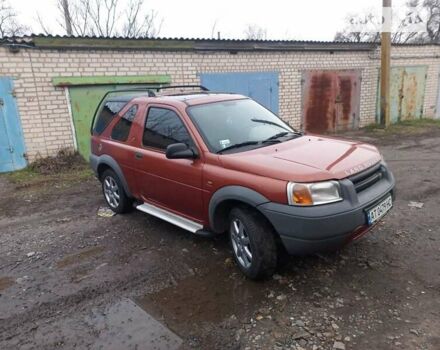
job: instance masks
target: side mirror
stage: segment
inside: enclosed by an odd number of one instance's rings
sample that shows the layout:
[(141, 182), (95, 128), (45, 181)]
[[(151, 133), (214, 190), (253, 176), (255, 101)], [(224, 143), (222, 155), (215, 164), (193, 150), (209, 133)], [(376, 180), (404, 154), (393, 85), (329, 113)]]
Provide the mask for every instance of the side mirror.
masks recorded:
[(166, 157), (169, 159), (193, 159), (197, 158), (197, 154), (195, 153), (193, 149), (189, 148), (186, 144), (182, 143), (174, 143), (176, 144), (171, 144), (167, 146), (166, 153)]

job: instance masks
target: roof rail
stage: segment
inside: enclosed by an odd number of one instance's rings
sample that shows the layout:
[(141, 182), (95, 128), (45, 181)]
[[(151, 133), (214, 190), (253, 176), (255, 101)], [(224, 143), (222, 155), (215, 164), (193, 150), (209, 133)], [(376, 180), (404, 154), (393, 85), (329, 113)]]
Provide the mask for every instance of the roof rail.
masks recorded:
[(202, 85), (168, 85), (155, 88), (157, 87), (152, 88), (158, 92), (161, 90), (168, 89), (175, 89), (192, 88), (198, 88), (203, 91), (208, 92), (206, 91), (210, 91), (209, 89)]
[(147, 93), (148, 97), (155, 97), (156, 95), (152, 89), (156, 89), (156, 87), (144, 87), (142, 88), (122, 89), (118, 90), (120, 89), (111, 90), (105, 93), (96, 108), (93, 116), (92, 121), (90, 128), (90, 131), (92, 135), (93, 133), (93, 127), (95, 122), (96, 116), (100, 108), (108, 95), (114, 93), (143, 92)]
[(164, 89), (173, 89), (179, 88), (177, 89), (190, 88), (199, 88), (201, 91), (206, 92), (210, 90), (201, 85), (168, 85), (166, 86), (156, 86), (137, 88), (127, 89), (123, 89), (119, 90), (119, 89), (109, 91), (105, 93), (97, 107), (93, 116), (90, 132), (93, 133), (93, 127), (98, 111), (102, 105), (108, 95), (112, 93), (144, 92), (150, 97), (156, 97), (156, 93), (154, 91), (158, 92)]
[(122, 92), (120, 93), (137, 92), (145, 92), (147, 93), (149, 97), (155, 97), (156, 95), (153, 90), (158, 88), (154, 87), (143, 87), (141, 88), (121, 89), (117, 89), (106, 92), (104, 96), (103, 97), (103, 101), (109, 94), (113, 93), (117, 93)]

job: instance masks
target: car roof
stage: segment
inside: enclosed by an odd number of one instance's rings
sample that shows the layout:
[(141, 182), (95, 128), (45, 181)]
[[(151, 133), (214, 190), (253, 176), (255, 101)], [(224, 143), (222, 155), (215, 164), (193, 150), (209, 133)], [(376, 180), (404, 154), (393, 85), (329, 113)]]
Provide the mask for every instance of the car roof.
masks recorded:
[(246, 99), (247, 97), (238, 94), (224, 93), (199, 93), (195, 94), (175, 95), (164, 95), (159, 97), (165, 101), (180, 101), (184, 103), (189, 106), (224, 101), (231, 100)]
[(211, 103), (232, 100), (247, 99), (248, 97), (239, 94), (223, 93), (209, 93), (205, 92), (201, 93), (173, 94), (167, 94), (152, 96), (144, 93), (128, 94), (120, 95), (107, 98), (106, 101), (117, 102), (128, 102), (132, 100), (135, 102), (161, 103), (166, 104), (182, 104), (189, 106)]

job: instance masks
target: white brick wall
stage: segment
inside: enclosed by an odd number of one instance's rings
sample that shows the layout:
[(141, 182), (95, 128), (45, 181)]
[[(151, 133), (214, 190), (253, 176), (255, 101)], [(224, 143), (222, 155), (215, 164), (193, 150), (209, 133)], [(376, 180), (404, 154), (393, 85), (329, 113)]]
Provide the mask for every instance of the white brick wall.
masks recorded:
[[(280, 116), (298, 127), (301, 122), (302, 103), (301, 98), (301, 79), (303, 70), (318, 69), (361, 69), (362, 75), (360, 113), (361, 126), (375, 122), (378, 75), (378, 68), (380, 64), (380, 51), (320, 52), (239, 52), (233, 55), (226, 52), (170, 52), (87, 50), (46, 50), (22, 49), (17, 53), (11, 53), (6, 47), (0, 47), (0, 75), (14, 77), (18, 106), (23, 128), (28, 157), (32, 161), (38, 155), (45, 156), (54, 154), (62, 147), (73, 147), (74, 143), (66, 96), (64, 89), (53, 87), (52, 77), (66, 76), (167, 74), (171, 76), (173, 84), (199, 84), (199, 73), (211, 72), (278, 71), (280, 80), (279, 103)], [(399, 46), (392, 49), (393, 66), (424, 65), (428, 66), (428, 74), (425, 93), (424, 114), (428, 117), (434, 117), (437, 97), (440, 62), (440, 46)]]

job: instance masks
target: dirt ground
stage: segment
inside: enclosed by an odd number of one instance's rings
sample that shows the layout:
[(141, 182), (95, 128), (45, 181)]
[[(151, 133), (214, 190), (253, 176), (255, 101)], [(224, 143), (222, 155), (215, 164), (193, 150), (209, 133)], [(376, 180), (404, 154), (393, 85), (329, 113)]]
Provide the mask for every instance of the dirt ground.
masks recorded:
[[(231, 252), (226, 238), (209, 239), (199, 238), (160, 220), (138, 212), (110, 217), (99, 217), (96, 212), (104, 203), (99, 184), (92, 176), (43, 176), (36, 181), (24, 182), (5, 175), (0, 177), (0, 349), (176, 349), (371, 349), (440, 349), (440, 128), (430, 128), (409, 135), (374, 132), (349, 134), (379, 146), (397, 180), (397, 198), (394, 209), (368, 236), (338, 252), (304, 257), (293, 257), (270, 281), (254, 282), (245, 279), (231, 260)], [(409, 207), (410, 201), (423, 202), (423, 208)]]

